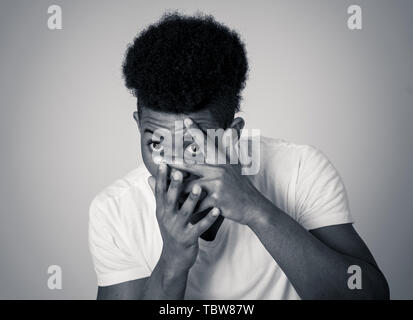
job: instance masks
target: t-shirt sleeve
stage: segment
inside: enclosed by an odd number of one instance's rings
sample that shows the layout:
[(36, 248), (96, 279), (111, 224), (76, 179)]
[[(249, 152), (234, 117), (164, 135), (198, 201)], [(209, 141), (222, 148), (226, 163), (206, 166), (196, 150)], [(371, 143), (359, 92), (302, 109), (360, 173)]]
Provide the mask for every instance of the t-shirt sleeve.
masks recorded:
[(304, 146), (301, 153), (296, 186), (296, 220), (305, 228), (309, 230), (331, 225), (335, 225), (349, 223), (353, 223), (354, 221), (350, 213), (348, 197), (343, 181), (338, 172), (323, 152), (312, 146)]
[(139, 241), (131, 241), (120, 214), (116, 212), (117, 208), (116, 203), (105, 202), (99, 201), (95, 198), (92, 202), (89, 209), (89, 248), (91, 253), (95, 271), (97, 276), (97, 282), (99, 286), (107, 286), (150, 276), (151, 272), (146, 261), (145, 256), (141, 247)]

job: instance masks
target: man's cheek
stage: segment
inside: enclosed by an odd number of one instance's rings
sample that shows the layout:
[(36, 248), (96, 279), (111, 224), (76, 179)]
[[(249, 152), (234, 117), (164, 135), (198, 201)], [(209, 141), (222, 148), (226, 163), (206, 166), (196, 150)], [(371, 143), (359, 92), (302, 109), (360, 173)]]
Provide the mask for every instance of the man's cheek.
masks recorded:
[(142, 152), (143, 160), (145, 166), (151, 174), (152, 176), (156, 176), (157, 169), (157, 165), (153, 160), (150, 154), (146, 153), (147, 154), (143, 153)]

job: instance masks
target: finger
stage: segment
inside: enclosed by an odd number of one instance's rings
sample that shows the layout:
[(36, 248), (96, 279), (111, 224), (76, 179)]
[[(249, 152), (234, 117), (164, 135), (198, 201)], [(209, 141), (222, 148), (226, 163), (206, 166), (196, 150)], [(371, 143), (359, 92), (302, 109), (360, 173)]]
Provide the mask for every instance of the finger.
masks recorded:
[(182, 170), (176, 169), (178, 168), (174, 168), (170, 166), (169, 165), (170, 171), (168, 175), (169, 176), (168, 181), (171, 182), (172, 180), (173, 175), (174, 177), (175, 172), (180, 172), (182, 175), (182, 183), (186, 177), (190, 175), (186, 172)]
[(184, 124), (187, 129), (187, 131), (194, 139), (197, 144), (201, 147), (205, 142), (205, 138), (208, 140), (212, 140), (209, 142), (213, 142), (213, 146), (215, 143), (210, 136), (204, 133), (201, 129), (197, 123), (190, 118), (185, 118), (184, 120)]
[(176, 208), (177, 204), (178, 197), (181, 187), (183, 176), (181, 172), (175, 169), (172, 173), (171, 182), (168, 189), (166, 199), (168, 206), (173, 207), (171, 208)]
[(167, 167), (166, 163), (162, 162), (158, 167), (156, 181), (155, 189), (155, 193), (157, 200), (162, 201), (164, 201), (167, 183)]
[(210, 171), (210, 167), (208, 165), (204, 164), (191, 163), (187, 163), (180, 161), (174, 161), (167, 164), (172, 168), (173, 168), (193, 174), (199, 176), (203, 176), (209, 172)]
[(184, 216), (189, 217), (193, 212), (197, 204), (202, 191), (202, 188), (197, 184), (195, 184), (192, 188), (192, 189), (184, 203), (181, 208), (180, 211)]
[(182, 190), (183, 193), (187, 193), (191, 192), (195, 185), (199, 185), (203, 191), (204, 190), (210, 192), (210, 182), (211, 180), (201, 178), (199, 179), (195, 179), (185, 183)]
[[(216, 157), (218, 155), (218, 163), (222, 163), (222, 161), (226, 162), (226, 155), (225, 150), (221, 151), (218, 147), (215, 142), (215, 136), (213, 138), (208, 132), (208, 128), (206, 133), (200, 128), (196, 122), (189, 118), (186, 118), (184, 121), (188, 133), (192, 136), (196, 143), (201, 149), (205, 157), (205, 162), (209, 164), (217, 164)], [(216, 132), (214, 129), (214, 133), (217, 134), (218, 133), (218, 137), (224, 133), (223, 129), (218, 129), (223, 131), (222, 132)]]
[(208, 194), (205, 198), (200, 201), (199, 200), (198, 206), (196, 209), (197, 212), (201, 212), (209, 208), (212, 208), (218, 204), (216, 200), (210, 196)]
[(155, 194), (155, 189), (156, 181), (155, 177), (151, 176), (148, 179), (148, 183), (153, 193)]
[(212, 225), (216, 220), (220, 214), (220, 210), (218, 208), (214, 207), (206, 216), (193, 226), (189, 226), (195, 236), (198, 237), (212, 226)]

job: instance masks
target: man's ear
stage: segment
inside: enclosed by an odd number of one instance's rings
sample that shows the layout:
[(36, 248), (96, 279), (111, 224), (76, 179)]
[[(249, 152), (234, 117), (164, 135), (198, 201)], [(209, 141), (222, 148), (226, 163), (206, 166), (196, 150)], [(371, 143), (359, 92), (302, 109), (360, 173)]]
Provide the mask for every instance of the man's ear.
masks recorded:
[(140, 129), (140, 125), (139, 121), (138, 112), (136, 111), (134, 112), (133, 113), (133, 117), (135, 120), (137, 124), (139, 129)]
[(230, 128), (235, 129), (237, 133), (237, 138), (240, 139), (241, 132), (245, 125), (245, 123), (244, 119), (240, 117), (235, 117), (237, 118), (234, 118), (229, 127)]

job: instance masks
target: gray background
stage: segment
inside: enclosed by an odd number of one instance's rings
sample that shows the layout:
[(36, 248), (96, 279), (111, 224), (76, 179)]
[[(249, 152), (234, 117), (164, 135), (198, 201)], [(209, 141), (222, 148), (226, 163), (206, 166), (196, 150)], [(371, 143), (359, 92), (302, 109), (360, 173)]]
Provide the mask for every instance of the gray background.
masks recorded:
[[(413, 78), (413, 1), (237, 1), (166, 1), (9, 1), (0, 2), (0, 78), (1, 132), (0, 200), (1, 206), (0, 241), (0, 298), (94, 299), (96, 291), (95, 278), (87, 243), (88, 206), (97, 192), (135, 167), (140, 160), (138, 134), (132, 115), (136, 101), (123, 86), (120, 67), (126, 46), (141, 28), (158, 19), (165, 9), (180, 9), (188, 14), (199, 9), (238, 30), (246, 43), (251, 69), (242, 107), (248, 128), (260, 128), (265, 135), (317, 146), (327, 154), (342, 175), (348, 191), (352, 212), (357, 222), (356, 227), (369, 246), (389, 281), (393, 298), (413, 298), (412, 217), (413, 181)], [(363, 31), (350, 31), (347, 27), (347, 6), (358, 3), (363, 8)], [(57, 3), (63, 8), (63, 30), (51, 31), (47, 28), (47, 7)], [(47, 266), (59, 264), (63, 270), (63, 290), (47, 289)]]

